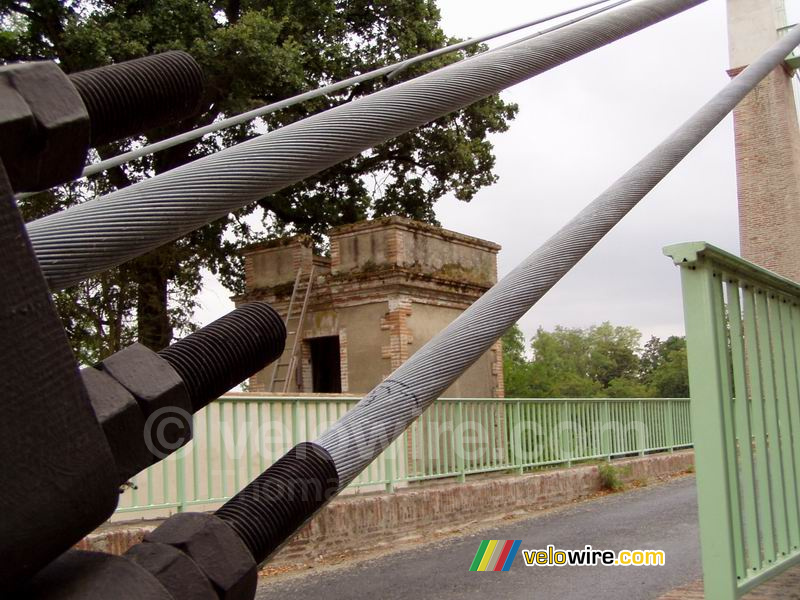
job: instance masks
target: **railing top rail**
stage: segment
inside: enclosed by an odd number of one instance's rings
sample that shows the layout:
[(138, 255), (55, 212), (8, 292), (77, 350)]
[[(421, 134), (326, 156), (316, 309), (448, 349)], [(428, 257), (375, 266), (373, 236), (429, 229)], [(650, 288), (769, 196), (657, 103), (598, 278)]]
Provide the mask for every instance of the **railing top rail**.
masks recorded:
[(219, 401), (238, 403), (243, 402), (264, 401), (279, 402), (317, 403), (322, 401), (327, 402), (358, 402), (363, 397), (359, 396), (342, 396), (330, 394), (312, 395), (268, 394), (258, 393), (240, 393), (238, 394), (226, 394), (219, 398)]
[(666, 246), (663, 250), (664, 254), (672, 259), (675, 264), (681, 267), (702, 267), (710, 264), (722, 270), (728, 275), (755, 283), (789, 295), (800, 300), (800, 285), (771, 271), (753, 264), (741, 258), (708, 243), (700, 242), (689, 242)]
[[(361, 396), (343, 396), (334, 394), (306, 395), (267, 394), (248, 392), (250, 393), (230, 393), (223, 396), (219, 399), (226, 402), (241, 402), (264, 401), (285, 402), (316, 403), (321, 401), (338, 402), (355, 402), (361, 400)], [(628, 402), (635, 401), (640, 402), (689, 401), (689, 398), (605, 398), (601, 397), (591, 398), (460, 398), (442, 397), (437, 402), (491, 402), (511, 404), (521, 402), (565, 402), (569, 403), (586, 402)]]
[(441, 398), (440, 401), (445, 400), (464, 400), (468, 401), (475, 400), (493, 400), (509, 402), (550, 402), (554, 401), (561, 402), (630, 402), (634, 401), (639, 402), (645, 402), (682, 401), (689, 401), (689, 398), (673, 398), (645, 397), (639, 398), (635, 397), (627, 398), (597, 397), (589, 397), (585, 398), (505, 398), (501, 399), (491, 398), (487, 399), (473, 398)]

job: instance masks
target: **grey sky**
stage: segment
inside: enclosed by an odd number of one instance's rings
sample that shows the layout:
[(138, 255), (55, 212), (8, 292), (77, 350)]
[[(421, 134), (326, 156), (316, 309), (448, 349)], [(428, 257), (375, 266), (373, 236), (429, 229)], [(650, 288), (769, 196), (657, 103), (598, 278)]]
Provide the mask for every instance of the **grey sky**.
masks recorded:
[[(510, 131), (495, 138), (499, 183), (480, 192), (468, 206), (448, 198), (440, 202), (436, 211), (444, 227), (492, 240), (504, 246), (499, 258), (501, 276), (527, 255), (682, 122), (727, 82), (727, 37), (724, 0), (713, 0), (509, 90), (503, 97), (519, 104), (520, 112)], [(678, 270), (660, 252), (664, 245), (701, 238), (738, 253), (732, 126), (729, 118), (710, 136), (519, 323), (528, 337), (540, 326), (586, 326), (607, 320), (641, 329), (646, 337), (684, 332)], [(532, 6), (543, 13), (576, 4), (571, 0), (514, 1), (440, 0), (445, 29), (467, 35), (526, 18)]]
[[(435, 209), (445, 228), (498, 242), (503, 248), (499, 256), (500, 277), (506, 273), (703, 104), (729, 80), (724, 0), (709, 0), (705, 4), (506, 91), (502, 97), (519, 104), (520, 112), (509, 131), (494, 138), (499, 183), (478, 193), (469, 204), (444, 197)], [(738, 253), (735, 176), (732, 125), (730, 116), (664, 181), (519, 323), (528, 338), (541, 326), (587, 326), (609, 320), (615, 324), (636, 326), (647, 337), (684, 333), (678, 269), (660, 252), (664, 244), (701, 239)], [(445, 32), (462, 37), (478, 35), (582, 3), (578, 0), (439, 0)], [(205, 323), (231, 309), (227, 292), (208, 278), (198, 318)]]

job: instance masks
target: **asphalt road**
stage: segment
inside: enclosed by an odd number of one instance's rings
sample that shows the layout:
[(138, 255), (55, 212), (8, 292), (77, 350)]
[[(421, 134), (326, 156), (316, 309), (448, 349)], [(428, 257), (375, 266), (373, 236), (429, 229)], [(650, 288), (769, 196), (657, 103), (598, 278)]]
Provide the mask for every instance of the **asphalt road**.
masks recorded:
[[(694, 477), (685, 477), (668, 482), (605, 497), (464, 536), (321, 572), (310, 571), (301, 575), (274, 581), (263, 580), (257, 595), (257, 600), (323, 598), (327, 600), (366, 598), (373, 599), (481, 599), (491, 598), (548, 600), (593, 599), (653, 599), (674, 588), (698, 579), (701, 573)], [(663, 549), (667, 555), (664, 567), (615, 567), (611, 566), (527, 567), (519, 554), (509, 572), (468, 572), (469, 567), (482, 539), (521, 539), (523, 549), (544, 548), (550, 543), (561, 549), (579, 549), (590, 543), (595, 549)]]

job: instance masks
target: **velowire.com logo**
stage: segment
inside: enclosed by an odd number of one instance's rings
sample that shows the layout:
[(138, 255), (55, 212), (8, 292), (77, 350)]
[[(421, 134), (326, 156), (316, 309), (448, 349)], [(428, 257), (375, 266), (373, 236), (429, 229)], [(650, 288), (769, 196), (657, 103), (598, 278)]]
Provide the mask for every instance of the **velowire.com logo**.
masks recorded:
[(521, 540), (483, 540), (481, 543), (470, 567), (469, 571), (500, 571), (507, 572), (510, 568), (521, 544)]

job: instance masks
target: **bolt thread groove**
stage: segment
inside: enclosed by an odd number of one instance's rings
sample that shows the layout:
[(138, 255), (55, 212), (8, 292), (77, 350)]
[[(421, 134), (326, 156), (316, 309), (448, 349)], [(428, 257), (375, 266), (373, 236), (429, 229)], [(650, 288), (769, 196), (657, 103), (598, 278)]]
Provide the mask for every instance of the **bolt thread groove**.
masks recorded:
[(91, 125), (91, 146), (97, 146), (136, 134), (192, 116), (199, 110), (204, 86), (204, 77), (201, 68), (188, 53), (181, 51), (170, 51), (164, 53), (75, 73), (68, 76), (86, 106)]
[(305, 442), (294, 447), (268, 469), (214, 513), (234, 529), (254, 556), (257, 563), (262, 562), (337, 492), (339, 479), (331, 457), (323, 448), (313, 443)]
[(197, 411), (281, 356), (285, 346), (286, 328), (279, 314), (267, 304), (262, 302), (253, 302), (242, 306), (157, 353), (168, 362), (180, 376), (187, 388), (192, 403), (193, 411)]

